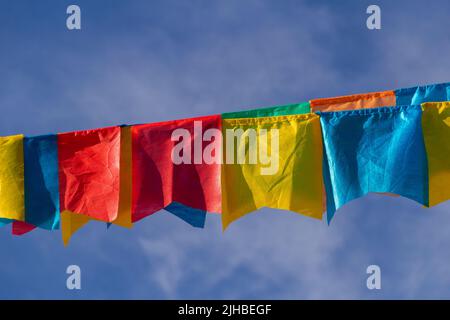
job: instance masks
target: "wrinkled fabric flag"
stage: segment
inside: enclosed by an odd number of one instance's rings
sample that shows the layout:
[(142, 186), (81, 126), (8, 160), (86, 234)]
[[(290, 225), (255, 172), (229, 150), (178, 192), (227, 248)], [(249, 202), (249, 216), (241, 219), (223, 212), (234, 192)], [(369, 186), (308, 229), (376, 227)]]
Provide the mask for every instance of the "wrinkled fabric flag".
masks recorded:
[[(23, 142), (23, 135), (13, 135), (15, 136), (0, 137), (0, 218), (13, 220), (24, 221), (25, 217), (24, 192), (24, 165)], [(4, 224), (8, 222), (3, 219)]]
[(222, 126), (224, 141), (224, 153), (222, 169), (222, 218), (223, 230), (231, 223), (246, 214), (264, 207), (289, 210), (321, 220), (323, 209), (322, 205), (323, 187), (321, 174), (322, 170), (322, 145), (319, 118), (314, 114), (300, 115), (239, 119), (223, 119)]
[(448, 83), (444, 83), (413, 87), (400, 89), (395, 91), (397, 105), (418, 105), (422, 103), (429, 102), (442, 102), (450, 100), (450, 82)]
[(132, 177), (133, 181), (132, 204), (132, 220), (135, 222), (164, 208), (196, 227), (203, 227), (205, 219), (206, 212), (221, 213), (220, 170), (221, 142), (220, 128), (222, 118), (218, 115), (211, 116), (148, 124), (132, 126)]
[[(408, 88), (401, 89), (393, 91), (388, 91), (368, 93), (337, 97), (310, 100), (312, 112), (329, 112), (349, 110), (353, 110), (404, 105), (413, 105), (428, 101), (445, 101), (450, 95), (449, 83), (443, 84), (431, 85)], [(398, 196), (398, 195), (390, 193), (380, 193), (389, 196)]]
[(24, 183), (25, 197), (25, 222), (17, 221), (13, 221), (13, 234), (20, 235), (30, 231), (37, 227), (49, 230), (59, 229), (59, 211), (58, 155), (56, 135), (43, 135), (45, 136), (25, 137), (23, 141), (24, 151), (24, 162), (25, 166), (24, 170), (25, 176)]
[(106, 222), (112, 222), (117, 218), (119, 205), (120, 175), (119, 169), (120, 165), (120, 126), (98, 129), (73, 132), (58, 134), (58, 149), (61, 219), (61, 228), (65, 245), (67, 245), (72, 234), (83, 225), (88, 222), (90, 218)]
[(310, 101), (311, 109), (312, 112), (323, 112), (364, 109), (396, 105), (396, 97), (394, 91), (384, 91), (380, 92), (376, 92), (359, 94), (336, 97), (328, 98), (314, 99)]
[(428, 185), (427, 162), (421, 124), (421, 118), (422, 112), (420, 106), (399, 106), (349, 111), (319, 113), (323, 133), (324, 151), (324, 179), (327, 197), (327, 213), (328, 223), (333, 218), (335, 211), (347, 203), (363, 196), (370, 192), (385, 193), (394, 193), (416, 201), (424, 205), (428, 205)]
[(428, 103), (422, 104), (423, 113), (422, 120), (423, 132), (426, 148), (428, 161), (429, 183), (429, 205), (433, 206), (450, 199), (450, 102), (443, 102), (441, 103)]
[[(270, 107), (247, 110), (235, 112), (223, 113), (222, 115), (222, 119), (250, 118), (268, 117), (292, 115), (307, 114), (311, 112), (310, 102), (301, 102), (303, 103), (285, 105)], [(323, 198), (323, 208), (325, 208), (325, 195)]]
[[(131, 174), (132, 176), (131, 167), (131, 127), (126, 125), (121, 125), (120, 142), (120, 182), (119, 203), (119, 207), (117, 217), (113, 222), (107, 222), (108, 229), (113, 224), (121, 227), (132, 228), (131, 211), (131, 197), (132, 187)], [(66, 214), (66, 226), (65, 230), (67, 230), (68, 238), (79, 229), (91, 220), (96, 220), (82, 215), (78, 215)]]
[(269, 117), (276, 116), (303, 114), (310, 113), (310, 106), (309, 102), (305, 102), (297, 104), (293, 104), (263, 108), (248, 110), (236, 112), (222, 113), (222, 119), (247, 118)]

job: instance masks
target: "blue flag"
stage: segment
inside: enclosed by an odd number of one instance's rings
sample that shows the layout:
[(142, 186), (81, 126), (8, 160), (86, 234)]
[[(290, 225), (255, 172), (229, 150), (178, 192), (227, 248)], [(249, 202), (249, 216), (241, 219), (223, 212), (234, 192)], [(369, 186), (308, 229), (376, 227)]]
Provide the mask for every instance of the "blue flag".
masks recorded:
[(203, 210), (191, 208), (181, 204), (177, 202), (173, 202), (163, 209), (169, 212), (188, 223), (192, 226), (199, 228), (203, 228), (205, 224), (206, 216), (207, 212)]
[(24, 138), (24, 152), (25, 178), (24, 182), (25, 192), (25, 222), (48, 230), (58, 229), (60, 220), (59, 213), (59, 191), (58, 170), (57, 135), (43, 135), (45, 136), (27, 137)]
[(397, 194), (416, 201), (424, 205), (428, 205), (428, 181), (427, 160), (422, 132), (421, 119), (422, 111), (420, 106), (398, 106), (337, 112), (319, 112), (322, 129), (324, 145), (324, 163), (323, 170), (324, 180), (327, 196), (327, 213), (328, 223), (333, 218), (335, 211), (347, 203), (363, 196), (370, 192)]
[(396, 103), (398, 106), (403, 105), (418, 105), (425, 102), (441, 102), (450, 100), (450, 83), (442, 83), (440, 84), (434, 84), (430, 85), (407, 88), (400, 89), (395, 91), (396, 99)]

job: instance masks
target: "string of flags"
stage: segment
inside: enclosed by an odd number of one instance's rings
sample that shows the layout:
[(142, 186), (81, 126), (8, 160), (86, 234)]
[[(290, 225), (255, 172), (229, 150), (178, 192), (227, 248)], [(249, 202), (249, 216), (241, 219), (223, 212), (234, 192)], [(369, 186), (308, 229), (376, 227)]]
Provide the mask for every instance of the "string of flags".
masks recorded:
[(224, 231), (234, 221), (263, 207), (287, 210), (318, 219), (325, 213), (329, 224), (338, 210), (349, 202), (372, 192), (411, 199), (428, 208), (450, 199), (450, 82), (395, 90), (310, 100), (309, 102), (148, 124), (126, 125), (32, 137), (20, 135), (0, 137), (0, 225), (12, 224), (13, 235), (23, 235), (37, 228), (61, 231), (64, 244), (68, 244), (73, 234), (91, 220), (130, 228), (138, 221), (164, 209), (195, 227), (202, 228), (209, 213), (221, 214)]

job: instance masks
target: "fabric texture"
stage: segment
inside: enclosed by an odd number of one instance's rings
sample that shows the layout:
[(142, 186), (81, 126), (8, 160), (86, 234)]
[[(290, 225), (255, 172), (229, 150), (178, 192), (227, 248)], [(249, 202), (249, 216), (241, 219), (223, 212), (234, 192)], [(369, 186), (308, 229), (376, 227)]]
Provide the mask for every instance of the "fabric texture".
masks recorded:
[(59, 134), (58, 139), (59, 178), (60, 190), (61, 224), (63, 240), (66, 245), (74, 232), (88, 222), (90, 218), (106, 222), (112, 222), (117, 218), (119, 205), (120, 175), (120, 127), (110, 127), (101, 129), (81, 131)]
[(365, 109), (396, 105), (396, 97), (394, 91), (384, 91), (380, 92), (376, 92), (343, 96), (328, 98), (314, 99), (310, 101), (311, 109), (312, 112), (326, 112), (349, 110)]
[[(119, 207), (116, 219), (112, 222), (107, 222), (108, 227), (112, 224), (127, 228), (132, 228), (131, 213), (131, 199), (132, 185), (131, 174), (132, 176), (131, 167), (131, 127), (126, 125), (122, 125), (120, 131), (120, 179), (119, 202)], [(68, 243), (73, 234), (90, 221), (98, 219), (92, 219), (84, 215), (79, 215), (66, 212), (64, 215), (65, 225), (63, 238), (65, 239), (64, 243)]]
[(352, 111), (319, 113), (323, 133), (324, 151), (324, 178), (327, 196), (327, 218), (329, 223), (332, 219), (336, 210), (352, 200), (359, 198), (370, 192), (385, 193), (394, 193), (416, 201), (424, 205), (428, 205), (428, 181), (427, 162), (421, 124), (421, 106), (396, 106)]
[(58, 160), (57, 135), (45, 135), (47, 136), (27, 137), (24, 138), (25, 179), (25, 221), (41, 228), (51, 230), (59, 228), (59, 195)]
[(43, 135), (45, 136), (25, 137), (23, 141), (24, 151), (24, 178), (25, 222), (17, 221), (13, 221), (12, 231), (14, 235), (21, 235), (31, 231), (36, 227), (51, 230), (59, 229), (59, 223), (60, 219), (59, 212), (59, 197), (58, 164), (57, 135)]
[[(132, 220), (135, 222), (164, 208), (194, 226), (199, 227), (203, 226), (206, 212), (221, 213), (220, 170), (221, 136), (220, 137), (221, 119), (220, 115), (195, 118), (132, 126), (132, 177), (133, 181), (132, 204)], [(207, 163), (204, 155), (211, 152), (217, 160)], [(173, 161), (177, 154), (182, 162)]]
[[(322, 171), (322, 146), (319, 119), (315, 114), (241, 119), (223, 119), (224, 157), (222, 168), (222, 222), (224, 230), (232, 222), (245, 215), (262, 207), (289, 210), (315, 218), (321, 219), (323, 211), (322, 200), (323, 196)], [(270, 164), (268, 158), (273, 159)]]
[(397, 105), (418, 105), (422, 103), (429, 102), (442, 102), (450, 100), (450, 82), (448, 83), (444, 83), (413, 87), (400, 89), (395, 91)]
[(423, 112), (422, 120), (423, 132), (427, 154), (428, 161), (429, 183), (429, 205), (433, 206), (450, 199), (450, 102), (443, 102), (441, 103), (426, 103), (422, 104)]
[(23, 142), (23, 135), (13, 135), (15, 136), (0, 137), (0, 218), (23, 221), (25, 220), (24, 184), (24, 165)]
[(120, 127), (111, 127), (100, 129), (58, 134), (60, 195), (61, 211), (69, 211), (79, 214), (83, 214), (102, 221), (112, 222), (116, 219), (118, 210), (120, 171)]

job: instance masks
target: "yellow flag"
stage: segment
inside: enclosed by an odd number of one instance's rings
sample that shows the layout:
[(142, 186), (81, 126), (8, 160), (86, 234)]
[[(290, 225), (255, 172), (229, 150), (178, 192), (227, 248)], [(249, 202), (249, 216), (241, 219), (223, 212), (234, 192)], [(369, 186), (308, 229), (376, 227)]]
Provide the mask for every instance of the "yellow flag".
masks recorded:
[(120, 163), (120, 183), (119, 204), (118, 215), (116, 219), (112, 223), (123, 227), (130, 228), (132, 227), (131, 205), (132, 195), (132, 153), (131, 130), (131, 126), (125, 126), (121, 128), (121, 140)]
[(61, 229), (64, 246), (67, 246), (73, 234), (91, 220), (93, 220), (89, 216), (75, 213), (67, 210), (62, 212), (60, 217), (61, 221)]
[(237, 119), (223, 119), (222, 127), (224, 140), (224, 150), (221, 180), (222, 188), (222, 221), (224, 229), (232, 222), (246, 214), (263, 207), (289, 210), (315, 218), (321, 219), (323, 212), (322, 147), (321, 133), (319, 117), (313, 114)]
[[(120, 182), (119, 205), (118, 214), (116, 219), (111, 223), (127, 228), (132, 228), (131, 207), (132, 175), (131, 158), (131, 127), (125, 126), (121, 128), (121, 139), (120, 162)], [(95, 220), (86, 215), (75, 213), (68, 211), (61, 212), (61, 226), (64, 245), (67, 246), (73, 234), (90, 221)]]
[(428, 161), (429, 183), (429, 206), (433, 206), (450, 199), (450, 110), (450, 102), (440, 102), (438, 103), (426, 103), (422, 104), (423, 113), (422, 118), (422, 126)]
[(13, 220), (24, 221), (25, 217), (24, 198), (24, 164), (23, 141), (23, 135), (13, 135), (15, 136), (0, 137), (0, 218), (13, 219)]

